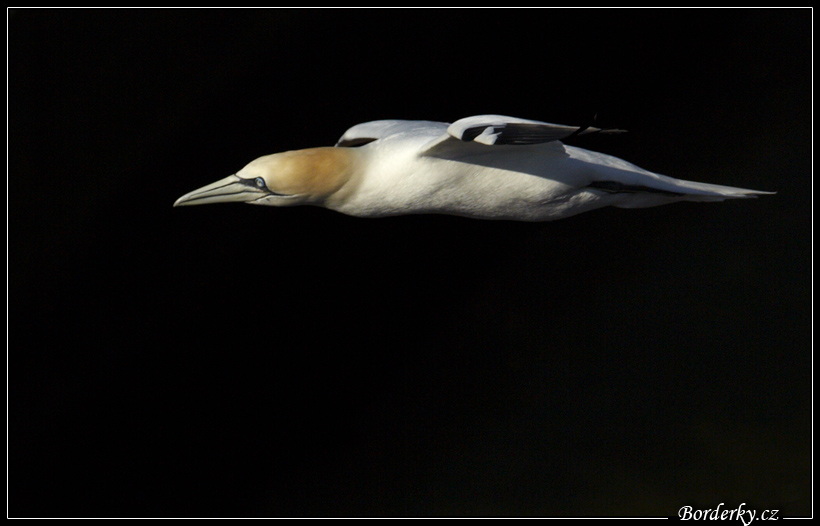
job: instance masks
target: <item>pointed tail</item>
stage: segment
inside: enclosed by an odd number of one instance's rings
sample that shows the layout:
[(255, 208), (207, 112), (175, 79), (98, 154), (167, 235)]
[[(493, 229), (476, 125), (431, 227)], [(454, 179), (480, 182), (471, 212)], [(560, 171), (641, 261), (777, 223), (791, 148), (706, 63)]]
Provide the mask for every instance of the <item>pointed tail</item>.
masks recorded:
[(631, 194), (629, 198), (614, 206), (625, 208), (638, 208), (655, 206), (678, 201), (717, 202), (729, 199), (740, 199), (755, 198), (760, 195), (771, 195), (777, 192), (762, 191), (676, 179), (652, 173), (652, 177), (645, 178), (638, 184), (625, 184), (608, 181), (596, 181), (588, 186), (613, 193), (626, 193)]

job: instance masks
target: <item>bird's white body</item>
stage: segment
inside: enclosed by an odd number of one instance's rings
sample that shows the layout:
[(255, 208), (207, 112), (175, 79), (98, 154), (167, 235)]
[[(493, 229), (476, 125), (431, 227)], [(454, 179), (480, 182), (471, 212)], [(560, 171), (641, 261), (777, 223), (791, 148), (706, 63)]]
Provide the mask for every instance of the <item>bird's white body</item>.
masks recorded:
[(680, 180), (653, 173), (612, 156), (565, 145), (559, 139), (603, 130), (571, 127), (494, 115), (485, 115), (460, 120), (453, 124), (425, 121), (377, 121), (360, 124), (348, 130), (334, 148), (319, 148), (266, 156), (251, 163), (233, 177), (249, 187), (248, 181), (263, 179), (269, 195), (252, 195), (248, 198), (222, 199), (212, 191), (232, 182), (224, 180), (181, 197), (177, 204), (234, 200), (273, 205), (316, 204), (350, 215), (368, 217), (426, 213), (450, 214), (475, 218), (538, 221), (559, 219), (604, 206), (631, 208), (653, 206), (679, 201), (718, 201), (730, 198), (752, 197), (763, 192)]

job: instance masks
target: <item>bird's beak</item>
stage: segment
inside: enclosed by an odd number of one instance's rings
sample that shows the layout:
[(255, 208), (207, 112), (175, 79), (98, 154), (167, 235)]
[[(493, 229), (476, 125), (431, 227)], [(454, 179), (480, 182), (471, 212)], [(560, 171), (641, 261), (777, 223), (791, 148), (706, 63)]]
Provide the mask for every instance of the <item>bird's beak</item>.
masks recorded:
[(186, 194), (175, 201), (174, 206), (183, 206), (227, 202), (251, 202), (269, 194), (259, 189), (253, 184), (253, 180), (247, 180), (240, 178), (235, 175), (230, 176)]

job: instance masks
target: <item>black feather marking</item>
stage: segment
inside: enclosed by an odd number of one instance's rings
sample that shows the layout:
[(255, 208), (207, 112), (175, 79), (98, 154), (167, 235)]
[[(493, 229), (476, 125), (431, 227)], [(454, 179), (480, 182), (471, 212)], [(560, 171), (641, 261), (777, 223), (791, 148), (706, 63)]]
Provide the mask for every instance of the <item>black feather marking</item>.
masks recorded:
[(496, 140), (495, 144), (506, 145), (529, 145), (550, 142), (562, 139), (570, 135), (574, 129), (570, 128), (524, 123), (510, 123), (505, 126)]
[(549, 125), (530, 123), (507, 123), (492, 125), (484, 125), (468, 128), (462, 133), (460, 139), (467, 142), (472, 141), (488, 128), (492, 128), (497, 134), (494, 145), (530, 145), (555, 141), (594, 131), (601, 131), (595, 128), (584, 127), (578, 128), (569, 126)]

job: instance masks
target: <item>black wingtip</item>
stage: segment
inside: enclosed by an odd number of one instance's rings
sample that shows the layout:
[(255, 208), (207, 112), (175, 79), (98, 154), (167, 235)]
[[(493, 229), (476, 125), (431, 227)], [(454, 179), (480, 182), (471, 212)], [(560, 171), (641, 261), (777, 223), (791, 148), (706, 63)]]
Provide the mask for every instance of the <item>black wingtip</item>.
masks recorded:
[(600, 128), (592, 126), (597, 120), (598, 115), (599, 114), (595, 113), (592, 118), (587, 125), (580, 127), (577, 131), (572, 134), (572, 136), (577, 136), (591, 134), (613, 134), (626, 133), (628, 130), (616, 129), (610, 129)]
[(600, 129), (596, 131), (596, 133), (609, 134), (614, 134), (627, 133), (627, 130), (619, 129)]

